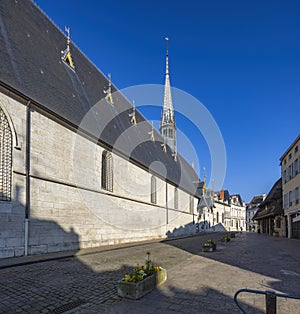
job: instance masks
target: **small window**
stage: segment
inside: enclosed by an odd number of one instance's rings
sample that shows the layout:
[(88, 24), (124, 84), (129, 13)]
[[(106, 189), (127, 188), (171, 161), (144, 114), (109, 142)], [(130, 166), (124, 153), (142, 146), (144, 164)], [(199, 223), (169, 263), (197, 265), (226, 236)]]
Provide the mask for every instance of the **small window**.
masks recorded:
[(283, 200), (284, 208), (288, 208), (288, 202), (289, 204), (288, 197), (289, 196), (287, 192), (286, 194), (284, 194)]
[(218, 211), (216, 215), (217, 223), (219, 223), (219, 213)]
[(156, 192), (157, 188), (156, 179), (153, 175), (151, 178), (151, 203), (156, 204), (157, 202), (157, 190)]
[(298, 151), (298, 144), (295, 148), (294, 152), (297, 153)]
[(102, 154), (102, 167), (101, 180), (101, 184), (102, 188), (108, 191), (113, 192), (113, 164), (112, 155), (110, 152), (106, 151), (105, 150)]
[(289, 207), (293, 206), (293, 198), (292, 200), (293, 194), (291, 190), (289, 193)]
[(288, 157), (289, 159), (290, 160), (292, 156), (291, 152)]
[(284, 172), (284, 176), (283, 174), (284, 182), (285, 184), (287, 181), (287, 174), (285, 169)]
[(297, 187), (296, 189), (295, 187), (294, 196), (295, 200), (295, 204), (298, 204), (299, 202), (299, 187)]

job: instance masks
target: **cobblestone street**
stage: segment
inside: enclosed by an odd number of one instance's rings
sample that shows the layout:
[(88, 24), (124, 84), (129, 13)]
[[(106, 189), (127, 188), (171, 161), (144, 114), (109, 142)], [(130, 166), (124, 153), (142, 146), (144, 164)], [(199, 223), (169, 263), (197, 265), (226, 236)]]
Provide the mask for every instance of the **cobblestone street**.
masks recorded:
[[(215, 233), (208, 235), (202, 235), (159, 242), (148, 242), (97, 249), (79, 251), (72, 256), (65, 254), (55, 254), (39, 257), (0, 260), (0, 313), (164, 313), (240, 313), (233, 301), (233, 294), (240, 288), (258, 289), (263, 291), (271, 289), (284, 293), (300, 295), (300, 241), (269, 237), (252, 233), (239, 234), (227, 244), (219, 241), (223, 234)], [(168, 270), (168, 281), (141, 299), (136, 301), (118, 298), (116, 288), (117, 282), (131, 266), (144, 263), (147, 251), (151, 251), (151, 259)], [(244, 294), (239, 299), (249, 313), (264, 313), (264, 296)], [(278, 313), (300, 313), (300, 301), (278, 299), (277, 304)], [(209, 237), (217, 241), (217, 251), (213, 253), (201, 253), (201, 245)], [(13, 263), (24, 263), (12, 267)]]

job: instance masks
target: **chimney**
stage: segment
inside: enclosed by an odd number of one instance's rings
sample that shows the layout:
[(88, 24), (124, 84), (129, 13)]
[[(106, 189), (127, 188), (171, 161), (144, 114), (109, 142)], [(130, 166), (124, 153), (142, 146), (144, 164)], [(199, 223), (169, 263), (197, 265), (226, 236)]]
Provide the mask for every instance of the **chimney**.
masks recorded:
[(220, 193), (220, 199), (223, 200), (224, 200), (224, 190), (221, 190)]

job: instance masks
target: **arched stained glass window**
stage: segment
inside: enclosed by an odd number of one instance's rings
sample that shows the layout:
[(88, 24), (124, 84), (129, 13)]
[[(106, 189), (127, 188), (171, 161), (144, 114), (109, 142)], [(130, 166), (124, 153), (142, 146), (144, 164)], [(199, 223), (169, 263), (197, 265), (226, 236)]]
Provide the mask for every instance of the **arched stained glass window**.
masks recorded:
[(178, 209), (178, 189), (176, 188), (174, 188), (174, 209)]
[(156, 204), (157, 202), (157, 193), (156, 189), (157, 189), (156, 179), (153, 175), (151, 178), (151, 203)]
[(102, 154), (102, 164), (101, 183), (101, 187), (106, 190), (112, 192), (113, 192), (113, 163), (112, 154), (109, 152), (108, 151), (104, 151)]
[(11, 191), (12, 169), (12, 132), (7, 118), (0, 106), (0, 201), (11, 201)]

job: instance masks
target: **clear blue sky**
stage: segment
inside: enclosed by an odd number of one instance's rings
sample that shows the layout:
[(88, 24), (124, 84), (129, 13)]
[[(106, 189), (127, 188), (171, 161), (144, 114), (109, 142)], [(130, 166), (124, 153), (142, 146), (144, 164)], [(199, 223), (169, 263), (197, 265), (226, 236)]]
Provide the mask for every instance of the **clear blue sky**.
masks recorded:
[[(253, 196), (268, 192), (274, 183), (280, 176), (279, 158), (300, 133), (300, 0), (260, 0), (244, 1), (236, 0), (150, 1), (130, 0), (107, 1), (35, 0), (41, 8), (62, 30), (66, 26), (70, 26), (72, 40), (104, 74), (111, 72), (114, 84), (120, 89), (135, 85), (164, 83), (164, 72), (165, 36), (170, 36), (170, 50), (171, 84), (195, 97), (205, 105), (216, 121), (224, 138), (227, 154), (227, 171), (223, 188), (229, 190), (231, 194), (239, 193), (247, 203)], [(201, 178), (203, 165), (210, 170), (210, 158), (207, 146), (201, 144), (196, 147), (201, 166)], [(143, 112), (148, 119), (158, 119), (161, 112)], [(196, 141), (196, 133), (190, 130), (189, 138)], [(181, 120), (179, 116), (178, 128), (185, 129)]]

